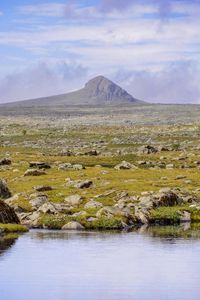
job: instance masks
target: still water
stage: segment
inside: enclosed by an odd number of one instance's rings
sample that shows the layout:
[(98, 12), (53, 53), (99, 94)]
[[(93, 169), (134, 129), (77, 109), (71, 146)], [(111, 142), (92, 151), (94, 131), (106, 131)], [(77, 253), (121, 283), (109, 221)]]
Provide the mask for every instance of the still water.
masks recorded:
[(170, 237), (161, 237), (157, 234), (151, 234), (147, 232), (111, 233), (78, 233), (43, 231), (32, 231), (15, 239), (11, 237), (0, 239), (0, 300), (132, 300), (180, 300), (200, 300), (200, 239), (196, 238)]

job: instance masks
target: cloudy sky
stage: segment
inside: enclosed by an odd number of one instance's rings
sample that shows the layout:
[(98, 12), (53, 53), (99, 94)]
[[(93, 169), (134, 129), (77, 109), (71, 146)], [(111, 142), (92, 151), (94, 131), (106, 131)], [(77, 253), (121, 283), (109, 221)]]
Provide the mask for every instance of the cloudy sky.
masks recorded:
[(12, 0), (0, 2), (0, 102), (5, 102), (63, 93), (82, 87), (86, 81), (97, 75), (104, 75), (115, 81), (139, 99), (155, 102), (186, 103), (200, 103), (200, 0), (70, 0)]

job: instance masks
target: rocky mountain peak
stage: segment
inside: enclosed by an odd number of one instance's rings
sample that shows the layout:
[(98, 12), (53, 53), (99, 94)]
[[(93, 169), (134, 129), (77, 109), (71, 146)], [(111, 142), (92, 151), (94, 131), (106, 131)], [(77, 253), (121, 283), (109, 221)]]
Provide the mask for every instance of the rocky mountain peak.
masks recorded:
[(85, 88), (89, 97), (94, 97), (100, 100), (102, 99), (105, 101), (118, 101), (122, 100), (127, 101), (131, 101), (129, 102), (135, 101), (135, 99), (123, 89), (119, 86), (110, 80), (103, 76), (97, 76), (86, 83)]

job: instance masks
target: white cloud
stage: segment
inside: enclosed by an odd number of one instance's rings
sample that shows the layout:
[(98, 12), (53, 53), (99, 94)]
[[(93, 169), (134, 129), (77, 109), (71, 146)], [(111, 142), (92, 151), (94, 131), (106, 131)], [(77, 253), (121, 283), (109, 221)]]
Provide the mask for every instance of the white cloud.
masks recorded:
[(170, 66), (157, 72), (147, 71), (140, 71), (136, 72), (132, 71), (127, 71), (119, 70), (114, 76), (113, 74), (113, 79), (119, 83), (137, 98), (147, 101), (158, 103), (200, 103), (200, 88), (199, 84), (200, 78), (200, 67), (197, 67), (194, 63), (188, 62), (180, 64), (173, 64)]
[(76, 89), (83, 83), (85, 78), (87, 74), (87, 69), (81, 66), (74, 63), (67, 64), (62, 61), (54, 65), (52, 65), (45, 63), (40, 63), (34, 67), (25, 69), (11, 74), (6, 76), (0, 83), (0, 103), (26, 99), (31, 99), (46, 96), (65, 93), (72, 90)]

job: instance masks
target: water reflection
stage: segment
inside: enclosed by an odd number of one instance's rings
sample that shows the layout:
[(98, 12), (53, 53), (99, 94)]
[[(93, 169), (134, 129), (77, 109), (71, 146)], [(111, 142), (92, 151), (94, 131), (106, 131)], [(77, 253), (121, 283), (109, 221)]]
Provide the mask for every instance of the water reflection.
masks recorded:
[(15, 246), (11, 243), (10, 251), (5, 250), (6, 254), (0, 258), (1, 281), (0, 288), (0, 299), (5, 300), (41, 300), (45, 299), (52, 300), (103, 300), (127, 300), (131, 299), (138, 300), (149, 300), (153, 299), (166, 300), (199, 300), (200, 290), (199, 280), (200, 274), (200, 262), (199, 258), (200, 248), (200, 229), (193, 225), (176, 227), (170, 226), (164, 227), (160, 226), (135, 228), (132, 232), (78, 232), (34, 230), (19, 237)]
[(11, 249), (11, 247), (13, 247), (15, 243), (19, 236), (15, 234), (5, 234), (7, 235), (0, 236), (0, 256), (4, 254), (7, 251)]

